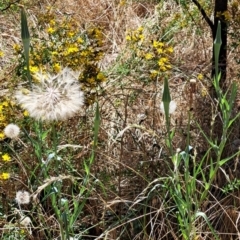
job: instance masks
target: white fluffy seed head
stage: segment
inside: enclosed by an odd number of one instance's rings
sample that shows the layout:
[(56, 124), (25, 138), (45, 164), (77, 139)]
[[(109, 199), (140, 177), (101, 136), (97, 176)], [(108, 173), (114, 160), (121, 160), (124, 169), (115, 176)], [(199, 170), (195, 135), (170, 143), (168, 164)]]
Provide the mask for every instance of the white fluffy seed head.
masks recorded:
[(20, 205), (25, 204), (29, 204), (30, 202), (30, 193), (26, 191), (17, 191), (16, 194), (16, 199), (15, 197), (16, 202)]
[(32, 222), (30, 218), (31, 217), (23, 216), (22, 216), (20, 220), (20, 224), (26, 227), (28, 227)]
[(44, 74), (40, 72), (36, 73), (34, 76), (38, 81), (38, 83), (34, 84), (31, 91), (27, 92), (27, 93), (20, 90), (17, 91), (15, 96), (18, 102), (23, 108), (29, 112), (30, 116), (38, 120), (54, 121), (55, 120), (65, 120), (73, 116), (80, 110), (84, 103), (84, 93), (80, 90), (80, 86), (77, 80), (77, 74), (68, 68), (64, 68), (58, 75), (52, 76), (49, 74)]
[(11, 123), (12, 124), (8, 124), (4, 129), (4, 132), (5, 136), (9, 138), (14, 139), (18, 137), (20, 132), (20, 128), (15, 124)]
[[(173, 114), (175, 111), (177, 107), (177, 105), (175, 101), (170, 101), (169, 106), (169, 114)], [(160, 111), (165, 114), (164, 106), (163, 102), (161, 102), (160, 107)]]

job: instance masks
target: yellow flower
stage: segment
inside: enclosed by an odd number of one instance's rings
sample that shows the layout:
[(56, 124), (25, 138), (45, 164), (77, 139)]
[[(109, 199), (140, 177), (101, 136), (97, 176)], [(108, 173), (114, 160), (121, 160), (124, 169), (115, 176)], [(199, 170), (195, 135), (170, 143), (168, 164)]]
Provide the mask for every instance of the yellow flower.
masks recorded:
[(23, 114), (25, 117), (29, 116), (29, 113), (26, 109), (23, 113)]
[(132, 39), (130, 35), (127, 35), (126, 38), (127, 41), (131, 41)]
[(137, 42), (138, 41), (138, 37), (135, 35), (132, 36), (132, 41)]
[(87, 81), (89, 84), (94, 84), (95, 80), (92, 76), (91, 78), (88, 78)]
[(173, 53), (173, 47), (171, 46), (172, 47), (168, 47), (166, 50), (167, 52), (172, 53)]
[(56, 31), (51, 27), (50, 26), (47, 30), (48, 33), (51, 34)]
[(153, 44), (154, 49), (155, 48), (163, 47), (165, 45), (163, 44), (165, 43), (154, 40), (152, 46)]
[(151, 78), (155, 78), (158, 74), (158, 71), (154, 70), (151, 70), (150, 72), (150, 76)]
[(206, 97), (206, 96), (208, 92), (206, 88), (204, 86), (201, 90), (201, 95), (202, 97)]
[(9, 153), (4, 153), (6, 154), (2, 155), (2, 159), (4, 162), (8, 162), (12, 159), (11, 158), (8, 154)]
[(53, 26), (54, 26), (56, 22), (54, 22), (56, 21), (52, 19), (51, 21), (50, 19), (50, 25)]
[(204, 79), (203, 78), (203, 75), (202, 74), (198, 74), (197, 78), (200, 80)]
[(69, 47), (67, 50), (67, 54), (75, 53), (79, 51), (80, 50), (76, 47)]
[(51, 54), (53, 55), (57, 55), (60, 54), (56, 51), (52, 51)]
[(33, 73), (35, 73), (39, 71), (39, 68), (36, 66), (30, 66), (29, 69), (30, 67), (30, 72)]
[(145, 55), (145, 59), (149, 60), (153, 58), (153, 54), (149, 53), (146, 53)]
[(160, 47), (164, 47), (164, 43), (162, 42), (158, 42), (158, 46)]
[(103, 33), (102, 33), (101, 29), (97, 28), (94, 29), (95, 33), (95, 37), (99, 38), (103, 37)]
[(103, 81), (107, 80), (106, 79), (105, 75), (101, 72), (100, 71), (97, 75), (97, 79), (103, 82)]
[(61, 71), (61, 67), (59, 63), (55, 63), (53, 66), (53, 70), (57, 73)]
[(5, 101), (1, 104), (5, 107), (8, 107), (9, 105), (10, 104), (6, 101)]
[(165, 71), (168, 69), (164, 66), (162, 66), (161, 65), (160, 70)]
[(4, 55), (4, 54), (1, 50), (0, 52), (0, 57), (3, 57)]
[(10, 174), (5, 172), (0, 175), (0, 179), (4, 180), (8, 180), (10, 178)]
[(155, 40), (154, 40), (152, 45), (153, 45), (154, 48), (157, 48), (158, 46), (158, 42)]
[(15, 44), (14, 43), (13, 48), (17, 53), (21, 51), (21, 48), (19, 44)]
[(80, 56), (85, 57), (88, 55), (88, 52), (89, 51), (85, 50), (81, 52), (80, 55)]
[(143, 27), (141, 25), (137, 30), (137, 31), (142, 32), (143, 31)]
[(164, 57), (163, 57), (159, 59), (158, 64), (160, 67), (164, 66), (166, 62), (167, 64), (168, 60), (168, 59)]
[(80, 37), (78, 39), (77, 37), (77, 41), (80, 45), (81, 44), (85, 41)]
[(166, 68), (171, 69), (172, 67), (172, 66), (168, 64), (167, 66), (166, 64)]
[(163, 53), (163, 49), (161, 48), (157, 48), (157, 52), (158, 54), (162, 54)]
[(139, 37), (139, 40), (144, 40), (144, 36), (145, 35), (141, 34), (137, 37)]
[(2, 132), (0, 132), (0, 140), (4, 139), (5, 137), (4, 133)]
[(69, 37), (73, 37), (75, 33), (73, 32), (68, 32), (67, 35)]

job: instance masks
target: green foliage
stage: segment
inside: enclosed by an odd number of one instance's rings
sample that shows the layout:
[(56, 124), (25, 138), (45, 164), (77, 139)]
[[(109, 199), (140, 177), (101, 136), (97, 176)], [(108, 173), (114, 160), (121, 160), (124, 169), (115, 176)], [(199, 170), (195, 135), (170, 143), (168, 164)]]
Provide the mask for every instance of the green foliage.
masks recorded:
[[(223, 153), (226, 146), (228, 135), (231, 130), (231, 124), (240, 116), (239, 112), (236, 116), (232, 117), (232, 113), (236, 96), (237, 88), (235, 83), (233, 83), (231, 89), (227, 93), (223, 94), (219, 84), (220, 78), (220, 72), (218, 75), (218, 59), (221, 43), (220, 31), (221, 27), (219, 23), (216, 39), (214, 43), (214, 53), (216, 65), (216, 75), (213, 80), (213, 85), (218, 97), (218, 106), (221, 114), (222, 124), (221, 140), (218, 144), (217, 140), (207, 136), (206, 135), (199, 126), (200, 131), (204, 136), (209, 145), (209, 149), (199, 163), (196, 162), (197, 155), (191, 156), (190, 151), (192, 148), (190, 145), (190, 128), (191, 114), (189, 113), (187, 145), (186, 150), (179, 153), (179, 152), (171, 156), (174, 167), (169, 187), (171, 196), (176, 205), (177, 210), (176, 212), (176, 216), (183, 239), (191, 239), (197, 237), (194, 225), (196, 218), (203, 217), (210, 228), (215, 239), (219, 239), (216, 233), (205, 214), (199, 211), (201, 204), (207, 199), (212, 184), (220, 167), (239, 154), (238, 152), (223, 159)], [(200, 176), (202, 180), (202, 187), (199, 187), (198, 180)], [(210, 153), (214, 150), (216, 158), (214, 160), (211, 154)], [(193, 169), (190, 170), (190, 162), (193, 161)], [(181, 173), (181, 165), (183, 166), (185, 172)], [(207, 172), (203, 171), (206, 167), (210, 170)], [(166, 122), (169, 126), (170, 122)], [(167, 89), (166, 84), (164, 89)]]
[(234, 178), (233, 180), (229, 182), (224, 186), (222, 190), (224, 192), (222, 193), (228, 194), (234, 192), (234, 191), (239, 189), (240, 185), (240, 179)]
[(8, 10), (10, 9), (12, 10), (16, 10), (18, 9), (17, 2), (18, 1), (4, 0), (0, 0), (0, 11), (4, 12), (3, 13)]
[[(35, 165), (35, 169), (31, 171), (31, 175), (30, 180), (34, 186), (38, 186), (39, 191), (37, 194), (43, 193), (43, 197), (40, 203), (44, 206), (48, 202), (48, 207), (52, 208), (59, 223), (62, 239), (69, 239), (70, 235), (74, 234), (76, 229), (80, 227), (77, 222), (79, 216), (83, 214), (84, 207), (88, 198), (96, 186), (101, 186), (101, 183), (97, 180), (92, 179), (91, 174), (91, 165), (93, 164), (96, 154), (96, 149), (98, 141), (98, 136), (100, 124), (100, 115), (98, 106), (97, 104), (94, 126), (94, 134), (92, 151), (92, 155), (84, 161), (85, 174), (83, 174), (81, 178), (77, 177), (60, 175), (60, 169), (63, 164), (61, 154), (57, 151), (58, 141), (59, 138), (55, 131), (56, 131), (54, 123), (47, 130), (43, 130), (43, 124), (40, 122), (34, 122), (36, 138), (31, 137), (28, 132), (26, 132), (27, 136), (31, 143), (35, 153), (39, 161), (39, 165)], [(59, 177), (51, 177), (52, 173), (52, 168), (58, 172)], [(64, 189), (65, 181), (69, 179), (71, 184), (67, 184), (69, 189)], [(53, 138), (50, 138), (51, 143), (46, 144), (47, 138), (51, 133)], [(42, 157), (48, 153), (48, 158), (44, 161)], [(52, 144), (52, 150), (48, 149)], [(71, 193), (66, 194), (70, 189)], [(43, 182), (44, 182), (43, 186), (39, 186)]]
[(22, 240), (26, 239), (27, 235), (27, 233), (24, 229), (20, 229), (22, 228), (17, 225), (19, 224), (9, 224), (4, 226), (4, 230), (1, 235), (2, 240), (16, 240), (14, 239)]

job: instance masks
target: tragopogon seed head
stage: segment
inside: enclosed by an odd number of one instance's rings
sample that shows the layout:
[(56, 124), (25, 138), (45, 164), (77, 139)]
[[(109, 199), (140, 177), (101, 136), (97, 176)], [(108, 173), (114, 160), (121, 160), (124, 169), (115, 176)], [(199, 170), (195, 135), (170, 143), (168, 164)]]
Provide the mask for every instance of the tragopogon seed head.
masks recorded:
[(4, 132), (5, 136), (12, 139), (17, 138), (20, 132), (20, 128), (15, 124), (11, 124), (13, 123), (9, 124), (4, 128)]
[[(173, 114), (175, 111), (177, 107), (177, 105), (175, 101), (171, 101), (169, 104), (169, 114)], [(165, 113), (164, 106), (163, 102), (161, 102), (160, 107), (160, 111), (163, 113)]]
[(15, 199), (16, 201), (19, 205), (24, 204), (29, 204), (30, 200), (30, 196), (29, 192), (25, 191), (20, 191), (16, 192), (16, 197)]
[(24, 226), (24, 227), (28, 227), (32, 222), (30, 218), (30, 217), (25, 216), (23, 215), (20, 220), (20, 224)]
[(49, 74), (44, 74), (40, 72), (36, 73), (34, 76), (38, 81), (38, 83), (33, 85), (32, 90), (26, 93), (20, 90), (16, 92), (16, 98), (19, 104), (21, 104), (24, 109), (28, 111), (30, 116), (38, 120), (44, 120), (48, 121), (59, 120), (65, 120), (73, 116), (80, 110), (84, 103), (84, 94), (81, 90), (78, 82), (76, 73), (68, 68), (64, 68), (58, 75), (52, 76)]

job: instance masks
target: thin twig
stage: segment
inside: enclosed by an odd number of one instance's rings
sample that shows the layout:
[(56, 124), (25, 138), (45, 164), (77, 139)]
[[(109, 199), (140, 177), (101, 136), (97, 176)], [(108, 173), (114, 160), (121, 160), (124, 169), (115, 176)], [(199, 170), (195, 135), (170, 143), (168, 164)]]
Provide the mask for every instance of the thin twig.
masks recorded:
[(214, 24), (211, 20), (207, 15), (205, 11), (201, 5), (197, 0), (192, 0), (192, 1), (197, 7), (202, 15), (204, 19), (207, 23), (211, 29), (212, 33), (213, 33), (214, 28)]

